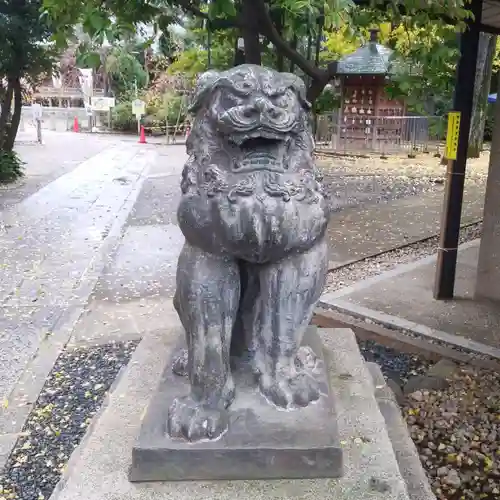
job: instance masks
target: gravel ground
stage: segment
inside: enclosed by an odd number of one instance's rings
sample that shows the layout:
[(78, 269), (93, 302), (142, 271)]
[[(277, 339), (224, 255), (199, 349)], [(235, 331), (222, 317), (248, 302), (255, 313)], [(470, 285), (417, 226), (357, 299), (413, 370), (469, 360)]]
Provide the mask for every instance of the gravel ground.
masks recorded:
[(358, 339), (358, 345), (365, 360), (369, 362), (376, 362), (380, 367), (385, 377), (393, 380), (401, 387), (407, 382), (410, 377), (425, 374), (431, 363), (427, 360), (419, 356), (400, 352), (367, 339), (367, 341)]
[(410, 395), (403, 411), (412, 437), (419, 451), (422, 462), (426, 470), (436, 497), (440, 500), (498, 500), (500, 496), (500, 374), (467, 366), (461, 366), (452, 378), (449, 387), (440, 391), (418, 391)]
[[(434, 179), (443, 179), (446, 172), (446, 165), (442, 165), (439, 159), (430, 154), (422, 154), (413, 159), (396, 155), (383, 159), (376, 155), (366, 158), (344, 156), (324, 157), (317, 153), (317, 165), (325, 175), (332, 174), (366, 175), (367, 173), (371, 175), (394, 176), (401, 178), (405, 177), (411, 179), (421, 178)], [(468, 160), (467, 165), (466, 180), (484, 180), (487, 176), (489, 157), (489, 152), (484, 152), (480, 158)]]
[[(440, 238), (436, 236), (427, 240), (410, 245), (403, 248), (386, 252), (376, 257), (370, 258), (333, 270), (328, 273), (325, 293), (335, 291), (351, 285), (358, 281), (381, 274), (394, 268), (399, 265), (411, 262), (433, 254), (436, 252)], [(482, 223), (478, 223), (461, 229), (460, 243), (464, 243), (479, 238), (482, 230)]]
[(49, 498), (59, 479), (73, 450), (78, 446), (94, 416), (101, 406), (106, 394), (121, 368), (127, 364), (138, 342), (127, 342), (65, 351), (59, 357), (45, 384), (4, 469), (0, 474), (0, 500), (41, 500)]
[[(358, 205), (367, 202), (376, 203), (443, 189), (446, 170), (446, 166), (441, 164), (439, 159), (430, 154), (422, 154), (413, 159), (396, 155), (383, 159), (378, 156), (363, 158), (347, 156), (323, 156), (318, 152), (316, 163), (324, 178), (323, 183), (331, 201), (333, 210)], [(489, 158), (489, 152), (484, 152), (479, 159), (472, 159), (468, 161), (465, 179), (466, 187), (476, 185), (484, 186), (487, 177)]]
[(378, 203), (421, 194), (426, 192), (438, 190), (442, 191), (442, 185), (431, 178), (421, 178), (415, 179), (404, 176), (384, 175), (330, 175), (326, 174), (323, 179), (323, 185), (328, 195), (333, 211), (347, 207), (358, 206), (364, 203)]

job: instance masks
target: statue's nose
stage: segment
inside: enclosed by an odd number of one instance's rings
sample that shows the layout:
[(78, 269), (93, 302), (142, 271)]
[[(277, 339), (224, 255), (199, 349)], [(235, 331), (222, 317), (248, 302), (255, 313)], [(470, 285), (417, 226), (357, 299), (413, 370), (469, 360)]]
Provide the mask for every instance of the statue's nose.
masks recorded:
[(280, 114), (280, 110), (275, 106), (267, 99), (263, 98), (258, 98), (255, 103), (255, 107), (258, 112), (266, 115), (273, 119), (279, 118)]
[(257, 98), (255, 101), (255, 108), (260, 112), (265, 112), (269, 108), (270, 104), (267, 99), (261, 98)]

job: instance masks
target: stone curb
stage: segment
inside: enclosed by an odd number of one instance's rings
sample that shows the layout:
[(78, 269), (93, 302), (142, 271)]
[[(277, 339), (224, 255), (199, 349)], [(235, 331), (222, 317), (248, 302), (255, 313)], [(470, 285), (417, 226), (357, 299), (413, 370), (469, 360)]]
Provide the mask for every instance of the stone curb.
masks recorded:
[(431, 338), (422, 336), (406, 329), (401, 329), (392, 325), (382, 324), (362, 315), (350, 313), (343, 308), (339, 308), (331, 304), (320, 304), (320, 307), (316, 308), (313, 323), (324, 328), (351, 328), (359, 339), (371, 340), (403, 352), (420, 355), (431, 361), (438, 361), (442, 358), (448, 358), (455, 361), (493, 370), (500, 371), (500, 359), (490, 355), (490, 348), (486, 346), (486, 352), (478, 354), (464, 347), (440, 341), (433, 342)]
[[(324, 302), (328, 304), (333, 302), (334, 299), (343, 299), (352, 293), (361, 291), (373, 285), (408, 272), (413, 271), (423, 265), (430, 264), (437, 260), (437, 256), (433, 254), (414, 261), (398, 265), (394, 268), (377, 275), (358, 281), (352, 285), (333, 292), (329, 292), (321, 296), (320, 303)], [(475, 239), (459, 245), (459, 251), (478, 246), (481, 239)]]
[(375, 397), (386, 423), (388, 432), (400, 471), (406, 483), (408, 492), (411, 500), (437, 500), (432, 491), (429, 482), (420, 461), (418, 452), (410, 436), (405, 422), (402, 416), (401, 411), (395, 399), (394, 393), (387, 385), (379, 365), (368, 361), (366, 365), (372, 377), (375, 388)]
[(352, 303), (346, 300), (336, 300), (332, 303), (322, 302), (322, 305), (359, 318), (363, 318), (376, 324), (397, 330), (403, 331), (435, 343), (447, 344), (457, 349), (464, 350), (476, 355), (485, 356), (495, 359), (500, 360), (500, 349), (463, 337), (439, 330), (392, 315)]

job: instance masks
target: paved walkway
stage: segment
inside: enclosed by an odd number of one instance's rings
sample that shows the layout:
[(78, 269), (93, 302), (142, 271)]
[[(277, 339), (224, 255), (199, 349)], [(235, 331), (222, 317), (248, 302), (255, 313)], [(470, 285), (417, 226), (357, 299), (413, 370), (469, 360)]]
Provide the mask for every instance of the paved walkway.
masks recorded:
[(19, 142), (16, 142), (15, 150), (25, 163), (24, 168), (25, 176), (13, 185), (0, 186), (0, 210), (4, 210), (8, 207), (13, 205), (32, 195), (42, 188), (62, 175), (70, 172), (82, 162), (99, 153), (118, 141), (103, 136), (93, 137), (91, 141), (84, 134), (62, 133), (48, 131), (44, 138), (44, 144), (22, 141), (23, 133)]
[(85, 305), (102, 269), (104, 256), (118, 240), (121, 228), (139, 193), (145, 172), (153, 160), (151, 153), (134, 146), (121, 144), (106, 149), (59, 178), (22, 202), (3, 212), (0, 219), (2, 230), (0, 236), (0, 329), (0, 400), (8, 397), (27, 364), (37, 351), (42, 341), (71, 323), (73, 313)]
[(184, 146), (171, 146), (160, 148), (154, 148), (158, 155), (156, 162), (149, 170), (136, 203), (127, 220), (120, 245), (113, 258), (106, 266), (98, 281), (86, 314), (80, 318), (74, 330), (72, 341), (73, 345), (88, 345), (108, 342), (112, 340), (140, 338), (145, 332), (163, 328), (169, 321), (169, 317), (176, 318), (170, 300), (175, 290), (175, 278), (177, 259), (183, 244), (184, 238), (177, 224), (176, 212), (180, 196), (180, 180), (182, 169), (187, 158)]
[(415, 333), (422, 337), (440, 340), (500, 359), (500, 306), (492, 301), (474, 299), (479, 248), (479, 240), (474, 240), (459, 246), (455, 294), (454, 300), (434, 300), (432, 291), (435, 277), (436, 256), (429, 256), (414, 262), (400, 265), (393, 269), (377, 276), (360, 281), (349, 287), (323, 295), (321, 299), (323, 306), (330, 307), (358, 318), (368, 319), (371, 324), (376, 323), (387, 326), (392, 330), (401, 330)]

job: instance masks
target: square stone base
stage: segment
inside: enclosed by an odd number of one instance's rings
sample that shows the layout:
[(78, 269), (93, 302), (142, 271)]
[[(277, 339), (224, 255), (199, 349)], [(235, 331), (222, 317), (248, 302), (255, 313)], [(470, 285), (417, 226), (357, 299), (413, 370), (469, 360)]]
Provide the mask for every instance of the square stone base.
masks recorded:
[(279, 409), (264, 398), (256, 385), (248, 363), (243, 363), (233, 372), (236, 388), (236, 397), (230, 408), (230, 422), (228, 431), (218, 440), (191, 443), (183, 440), (170, 438), (166, 431), (168, 410), (175, 397), (190, 393), (188, 379), (174, 375), (171, 368), (172, 359), (179, 349), (174, 349), (170, 354), (159, 385), (147, 409), (138, 439), (132, 451), (131, 481), (153, 481), (230, 479), (274, 479), (329, 478), (341, 477), (343, 470), (343, 457), (338, 436), (336, 420), (324, 358), (323, 348), (315, 327), (310, 327), (304, 338), (304, 344), (310, 347), (318, 357), (322, 395), (318, 401), (306, 407), (289, 410)]

